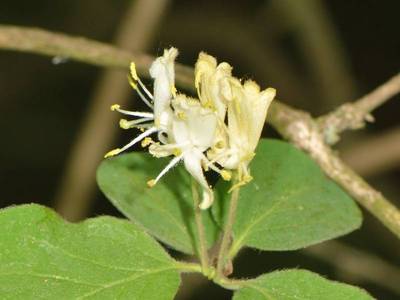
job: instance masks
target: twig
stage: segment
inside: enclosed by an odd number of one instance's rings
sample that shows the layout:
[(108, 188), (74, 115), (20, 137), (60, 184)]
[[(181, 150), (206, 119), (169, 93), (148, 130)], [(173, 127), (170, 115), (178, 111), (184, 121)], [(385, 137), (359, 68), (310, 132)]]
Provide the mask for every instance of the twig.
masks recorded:
[[(277, 101), (271, 107), (269, 118), (272, 125), (285, 137), (300, 148), (309, 153), (312, 158), (317, 162), (325, 173), (340, 185), (362, 205), (376, 217), (396, 235), (400, 238), (400, 211), (394, 206), (379, 192), (374, 189), (342, 162), (325, 143), (319, 124), (306, 113), (292, 108)], [(69, 58), (82, 60), (91, 63), (96, 62), (96, 58), (100, 57), (103, 65), (115, 67), (121, 67), (122, 60), (117, 56), (120, 54), (125, 55), (126, 63), (135, 57), (126, 57), (125, 52), (100, 43), (83, 40), (83, 49), (78, 48), (83, 39), (68, 37), (64, 35), (59, 36), (53, 33), (48, 33), (40, 30), (37, 36), (37, 30), (26, 29), (18, 27), (0, 26), (0, 48), (15, 49), (55, 56), (61, 56), (66, 53), (70, 53)], [(176, 79), (178, 85), (193, 88), (193, 69), (179, 65), (176, 69), (177, 73)], [(363, 98), (360, 107), (365, 112), (371, 110), (384, 102), (384, 100), (377, 101), (383, 97), (374, 96), (371, 100), (371, 94)], [(149, 64), (149, 56), (135, 56), (140, 60), (136, 60), (139, 70), (143, 71)], [(347, 117), (345, 122), (339, 122), (340, 124), (345, 123), (344, 129), (353, 128), (348, 125), (349, 121)], [(105, 50), (99, 56), (97, 46)], [(385, 94), (385, 100), (388, 94), (392, 95), (394, 91)], [(399, 80), (397, 75), (391, 82)], [(49, 37), (55, 38), (55, 45)], [(18, 40), (24, 45), (19, 47)], [(63, 50), (63, 46), (68, 48)]]
[(336, 241), (330, 241), (301, 250), (305, 253), (314, 256), (327, 263), (335, 266), (338, 272), (351, 277), (352, 282), (357, 281), (363, 281), (376, 284), (386, 288), (400, 295), (400, 287), (399, 282), (400, 274), (400, 270), (375, 255), (359, 250)]
[[(87, 112), (70, 153), (63, 176), (55, 197), (55, 208), (63, 217), (71, 221), (79, 221), (87, 216), (96, 186), (95, 177), (96, 169), (102, 159), (105, 152), (111, 147), (112, 141), (118, 129), (117, 125), (117, 115), (110, 113), (109, 107), (117, 101), (122, 107), (126, 103), (132, 90), (127, 83), (126, 76), (128, 69), (125, 64), (126, 71), (106, 70), (102, 73), (96, 86)], [(116, 36), (115, 43), (123, 49), (145, 52), (164, 11), (169, 0), (138, 0), (131, 3), (123, 17)]]
[(198, 191), (198, 185), (194, 179), (192, 179), (192, 194), (194, 207), (195, 221), (199, 240), (198, 241), (199, 245), (198, 254), (200, 259), (203, 275), (204, 273), (207, 277), (209, 273), (209, 259), (207, 250), (208, 250), (204, 227), (202, 219), (202, 212), (199, 206), (200, 203)]
[(329, 146), (326, 145), (317, 122), (312, 119), (309, 114), (292, 108), (276, 101), (271, 107), (270, 121), (275, 128), (286, 138), (310, 155), (327, 175), (341, 186), (359, 203), (378, 219), (400, 239), (400, 211), (393, 205), (379, 192), (374, 189), (343, 162), (338, 157)]
[(348, 129), (358, 129), (364, 127), (366, 121), (372, 122), (374, 119), (370, 113), (376, 108), (384, 103), (396, 94), (400, 92), (400, 74), (398, 74), (389, 80), (368, 94), (367, 94), (358, 100), (352, 103), (347, 103), (340, 106), (340, 107), (328, 114), (319, 118), (318, 121), (320, 128), (325, 140), (328, 144), (335, 144), (339, 139), (339, 134)]
[[(145, 54), (136, 54), (99, 42), (80, 37), (74, 37), (60, 33), (51, 32), (41, 29), (25, 27), (5, 25), (0, 25), (0, 49), (28, 52), (54, 57), (56, 56), (104, 67), (121, 68), (125, 69), (129, 66), (130, 62), (135, 61), (139, 73), (147, 77), (149, 76), (148, 71), (150, 65), (155, 58)], [(176, 63), (175, 68), (177, 72), (176, 79), (180, 86), (191, 89), (193, 85), (193, 70), (189, 67), (184, 66)]]
[(340, 155), (344, 161), (348, 163), (350, 167), (362, 176), (367, 176), (377, 175), (386, 171), (400, 167), (400, 126), (375, 135), (361, 140), (351, 146), (347, 147), (341, 151)]

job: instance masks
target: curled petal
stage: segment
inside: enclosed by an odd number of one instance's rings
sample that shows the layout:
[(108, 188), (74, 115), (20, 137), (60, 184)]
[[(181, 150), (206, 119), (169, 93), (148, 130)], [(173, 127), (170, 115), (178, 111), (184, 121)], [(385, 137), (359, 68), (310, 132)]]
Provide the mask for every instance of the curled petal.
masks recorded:
[(210, 108), (216, 111), (219, 119), (224, 120), (226, 111), (226, 101), (231, 98), (231, 91), (228, 79), (231, 77), (231, 72), (232, 68), (227, 62), (223, 62), (218, 65), (215, 58), (201, 51), (195, 66), (195, 84), (199, 98), (203, 106)]
[(174, 68), (174, 61), (178, 54), (178, 52), (176, 48), (165, 49), (163, 56), (159, 57), (155, 60), (151, 66), (149, 71), (151, 76), (154, 80), (154, 110), (155, 122), (156, 126), (161, 127), (161, 128), (166, 127), (169, 119), (167, 116), (170, 113), (164, 114), (170, 111), (170, 101), (175, 92), (175, 88), (174, 83), (175, 79)]
[(178, 95), (172, 102), (175, 112), (175, 116), (172, 122), (172, 132), (174, 140), (178, 143), (182, 143), (189, 140), (193, 146), (198, 148), (202, 152), (211, 147), (214, 141), (217, 125), (217, 117), (210, 109), (202, 107), (197, 100), (192, 99)]
[(198, 153), (195, 149), (191, 151), (187, 151), (183, 156), (184, 164), (186, 169), (199, 184), (202, 188), (202, 200), (199, 206), (200, 209), (205, 209), (209, 208), (212, 204), (214, 199), (213, 193), (207, 182), (203, 173), (201, 161), (202, 161), (202, 153)]

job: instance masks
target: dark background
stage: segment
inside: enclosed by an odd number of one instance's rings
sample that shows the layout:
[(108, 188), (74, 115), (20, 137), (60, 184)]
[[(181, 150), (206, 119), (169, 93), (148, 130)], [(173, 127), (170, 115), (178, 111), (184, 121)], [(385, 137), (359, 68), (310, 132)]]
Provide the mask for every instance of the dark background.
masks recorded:
[[(400, 2), (395, 0), (304, 1), (304, 7), (316, 2), (321, 10), (295, 8), (293, 18), (293, 1), (180, 1), (171, 1), (147, 48), (151, 55), (161, 54), (163, 48), (172, 45), (180, 50), (179, 61), (192, 66), (198, 54), (202, 50), (231, 63), (237, 76), (253, 78), (263, 86), (277, 87), (279, 99), (287, 103), (309, 111), (316, 117), (345, 102), (355, 100), (384, 82), (400, 71)], [(86, 117), (94, 88), (102, 70), (96, 67), (71, 61), (55, 65), (49, 57), (0, 50), (0, 130), (1, 136), (0, 159), (0, 207), (33, 202), (53, 206), (70, 153)], [(0, 5), (0, 23), (37, 27), (86, 37), (105, 42), (112, 42), (125, 12), (132, 2), (127, 0), (57, 0), (15, 1), (1, 0)], [(305, 268), (325, 275), (329, 278), (361, 286), (380, 299), (399, 299), (395, 291), (341, 272), (341, 268), (301, 252), (267, 253), (247, 251), (237, 261), (235, 275), (247, 277), (254, 276), (270, 270), (293, 267)], [(361, 229), (339, 239), (346, 244), (376, 255), (395, 266), (400, 264), (400, 242), (364, 210), (365, 220)], [(357, 157), (357, 144), (399, 129), (400, 97), (396, 97), (374, 112), (376, 121), (361, 132), (345, 134), (337, 148), (347, 154), (348, 163), (352, 166), (352, 158)], [(398, 157), (383, 167), (365, 173), (366, 179), (399, 207), (400, 203), (400, 149)], [(212, 299), (225, 299), (229, 293), (209, 283), (204, 289), (199, 278), (187, 278), (198, 283), (200, 288), (182, 292), (181, 299), (202, 299), (208, 295)], [(103, 214), (120, 215), (97, 189), (91, 198), (89, 217)], [(327, 46), (336, 56), (328, 56), (340, 70), (338, 78), (328, 76), (336, 71), (327, 69), (317, 71)], [(371, 159), (385, 157), (385, 153), (380, 147), (370, 147), (369, 154)], [(127, 142), (130, 136), (120, 131), (117, 139), (108, 148)], [(318, 31), (326, 25), (330, 32), (318, 37)], [(323, 24), (314, 21), (316, 14), (322, 16)], [(266, 135), (276, 136), (272, 129), (267, 128)], [(400, 144), (400, 136), (396, 135), (392, 143)], [(323, 78), (327, 73), (329, 81), (324, 83)], [(304, 32), (296, 21), (304, 25)], [(319, 49), (314, 53), (309, 46)]]

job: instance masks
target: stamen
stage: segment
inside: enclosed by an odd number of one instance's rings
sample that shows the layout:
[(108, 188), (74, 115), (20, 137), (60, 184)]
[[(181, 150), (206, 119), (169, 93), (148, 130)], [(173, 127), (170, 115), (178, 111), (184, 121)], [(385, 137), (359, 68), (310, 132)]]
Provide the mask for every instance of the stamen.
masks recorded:
[(151, 128), (142, 133), (126, 145), (125, 146), (121, 148), (119, 152), (122, 152), (131, 147), (135, 144), (140, 141), (144, 138), (148, 136), (157, 131), (158, 130), (154, 127)]
[[(125, 119), (121, 119), (119, 123), (120, 127), (123, 129), (128, 129), (137, 127), (137, 125), (142, 123), (145, 122), (153, 120), (150, 118), (139, 118), (141, 119), (133, 120), (129, 121)], [(143, 123), (142, 125), (144, 125)]]
[(113, 111), (117, 111), (123, 114), (137, 117), (148, 118), (152, 120), (154, 119), (154, 117), (153, 113), (143, 112), (130, 111), (126, 110), (120, 109), (120, 105), (116, 104), (113, 104), (110, 109)]
[(143, 139), (141, 143), (141, 146), (144, 148), (151, 144), (155, 143), (154, 142), (151, 138), (152, 137), (147, 137)]
[(150, 91), (147, 88), (140, 79), (139, 77), (138, 80), (139, 84), (150, 99), (153, 100), (154, 98)]
[(153, 95), (151, 94), (143, 83), (138, 76), (136, 71), (136, 67), (134, 62), (132, 62), (130, 66), (130, 74), (134, 80), (139, 82), (139, 84), (142, 88), (149, 98), (153, 100)]
[(115, 148), (117, 149), (114, 149), (108, 152), (104, 155), (104, 158), (106, 158), (114, 156), (120, 153), (121, 151), (121, 149), (119, 148)]
[(203, 169), (204, 168), (206, 172), (208, 168), (209, 168), (216, 172), (220, 174), (222, 178), (226, 181), (230, 181), (232, 176), (232, 173), (229, 171), (225, 169), (221, 169), (216, 166), (213, 161), (208, 160), (208, 159), (203, 153), (202, 156), (202, 160), (204, 163)]
[(182, 159), (183, 155), (181, 155), (173, 158), (168, 164), (159, 174), (156, 178), (148, 181), (147, 184), (150, 188), (154, 186), (167, 172), (177, 164), (178, 164), (181, 159)]
[(128, 78), (129, 83), (133, 89), (135, 89), (141, 99), (149, 108), (153, 109), (153, 105), (150, 102), (143, 94), (140, 90), (137, 85), (129, 75)]

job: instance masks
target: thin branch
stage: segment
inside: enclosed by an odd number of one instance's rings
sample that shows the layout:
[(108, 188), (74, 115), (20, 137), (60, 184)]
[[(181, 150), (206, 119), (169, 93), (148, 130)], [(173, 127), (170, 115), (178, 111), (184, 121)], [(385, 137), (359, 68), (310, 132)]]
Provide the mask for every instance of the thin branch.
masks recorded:
[(325, 140), (328, 144), (335, 144), (339, 139), (339, 134), (344, 131), (350, 129), (358, 129), (365, 126), (365, 121), (372, 122), (374, 119), (370, 113), (375, 109), (390, 99), (395, 95), (400, 92), (400, 73), (399, 73), (373, 91), (352, 103), (346, 103), (337, 108), (337, 109), (326, 115), (318, 118), (318, 122)]
[(271, 106), (270, 121), (272, 124), (282, 135), (301, 149), (308, 153), (319, 165), (326, 174), (343, 188), (359, 203), (378, 219), (400, 239), (400, 211), (392, 204), (379, 192), (372, 187), (344, 163), (329, 146), (326, 145), (317, 122), (310, 117), (310, 115), (302, 111), (293, 109), (288, 106), (278, 102)]
[[(397, 236), (400, 237), (400, 211), (394, 206), (379, 192), (374, 189), (339, 159), (335, 153), (326, 145), (319, 124), (306, 113), (292, 108), (276, 101), (271, 107), (269, 118), (272, 125), (285, 137), (300, 148), (309, 153), (312, 158), (318, 163), (324, 172), (347, 191), (357, 201), (377, 218)], [(136, 59), (138, 70), (146, 74), (145, 70), (153, 58), (146, 56), (127, 56), (125, 52), (100, 43), (46, 32), (41, 30), (7, 26), (0, 26), (0, 48), (32, 52), (54, 56), (65, 56), (100, 65), (97, 59), (101, 59), (102, 65), (112, 67), (125, 67), (131, 59)], [(363, 98), (359, 105), (364, 113), (368, 113), (380, 104), (384, 103), (386, 98), (398, 89), (390, 87), (391, 92), (384, 92), (385, 97), (381, 96), (382, 92), (374, 92)], [(193, 69), (179, 65), (176, 69), (177, 73), (176, 79), (178, 85), (193, 88)], [(353, 128), (350, 124), (349, 119), (344, 118), (348, 121), (338, 123), (345, 123), (344, 129)], [(119, 54), (125, 56), (125, 63), (120, 59)], [(389, 82), (400, 80), (397, 75)], [(18, 42), (22, 42), (22, 47)]]
[(198, 254), (200, 261), (203, 274), (207, 276), (209, 275), (209, 258), (207, 250), (208, 249), (207, 244), (205, 230), (202, 218), (202, 211), (199, 207), (200, 202), (200, 198), (198, 192), (198, 185), (196, 181), (192, 178), (192, 193), (194, 208), (195, 221), (199, 240), (198, 241), (199, 246), (198, 250)]
[[(133, 54), (127, 51), (99, 42), (80, 37), (75, 37), (60, 33), (50, 32), (45, 30), (26, 27), (4, 25), (0, 25), (0, 49), (28, 52), (52, 57), (56, 56), (104, 67), (120, 68), (127, 69), (131, 61), (135, 61), (139, 73), (147, 77), (149, 76), (148, 71), (150, 65), (155, 58), (145, 54)], [(176, 79), (180, 86), (192, 89), (193, 81), (192, 69), (177, 63), (174, 68), (177, 70)]]

